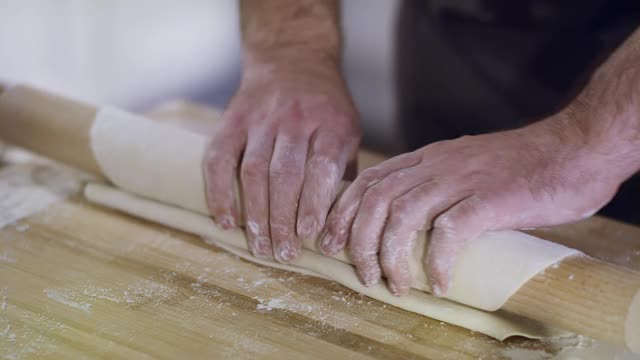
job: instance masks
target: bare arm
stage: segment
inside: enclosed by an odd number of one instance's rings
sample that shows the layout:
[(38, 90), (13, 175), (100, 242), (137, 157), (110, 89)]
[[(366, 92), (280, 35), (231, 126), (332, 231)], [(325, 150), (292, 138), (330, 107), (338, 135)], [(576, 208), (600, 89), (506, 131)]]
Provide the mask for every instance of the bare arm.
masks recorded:
[(338, 0), (240, 0), (241, 27), (245, 52), (250, 61), (255, 57), (269, 57), (281, 55), (312, 54), (337, 62), (340, 56), (341, 40), (339, 28)]
[(625, 179), (640, 169), (640, 29), (638, 29), (596, 70), (585, 87), (572, 103), (555, 118), (541, 124), (557, 128), (557, 133), (581, 139), (597, 153), (608, 157), (611, 161), (609, 170), (616, 170), (615, 175)]

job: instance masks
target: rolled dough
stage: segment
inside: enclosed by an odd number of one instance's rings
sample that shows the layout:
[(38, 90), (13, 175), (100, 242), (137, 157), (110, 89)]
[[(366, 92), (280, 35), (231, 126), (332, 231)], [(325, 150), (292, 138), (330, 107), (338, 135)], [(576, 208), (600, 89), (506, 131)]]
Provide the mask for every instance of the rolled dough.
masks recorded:
[(248, 252), (244, 232), (237, 230), (224, 231), (219, 228), (206, 216), (187, 210), (153, 201), (101, 184), (88, 184), (85, 188), (85, 197), (95, 203), (126, 212), (135, 216), (204, 237), (208, 243), (212, 243), (248, 261), (268, 266), (333, 280), (370, 297), (406, 310), (486, 334), (499, 340), (518, 335), (533, 338), (551, 337), (566, 334), (558, 330), (546, 327), (537, 322), (501, 311), (489, 312), (476, 309), (444, 299), (437, 298), (419, 290), (412, 289), (409, 295), (401, 298), (392, 296), (383, 284), (370, 287), (361, 285), (352, 266), (341, 261), (321, 255), (311, 250), (304, 249), (300, 257), (289, 264), (283, 264), (268, 260), (255, 258)]
[[(91, 130), (91, 145), (96, 159), (102, 170), (115, 185), (129, 192), (204, 215), (209, 215), (205, 199), (205, 185), (201, 165), (208, 138), (204, 135), (169, 124), (163, 124), (113, 108), (106, 107), (98, 111)], [(489, 232), (471, 242), (463, 252), (453, 272), (452, 284), (445, 297), (475, 308), (491, 311), (498, 310), (525, 283), (541, 271), (568, 256), (580, 253), (575, 250), (516, 231)], [(419, 290), (429, 291), (421, 260), (428, 238), (423, 232), (419, 237), (410, 264), (414, 280), (412, 287)], [(315, 249), (314, 239), (308, 239), (303, 246), (311, 250)], [(350, 261), (343, 252), (334, 257), (343, 262)]]

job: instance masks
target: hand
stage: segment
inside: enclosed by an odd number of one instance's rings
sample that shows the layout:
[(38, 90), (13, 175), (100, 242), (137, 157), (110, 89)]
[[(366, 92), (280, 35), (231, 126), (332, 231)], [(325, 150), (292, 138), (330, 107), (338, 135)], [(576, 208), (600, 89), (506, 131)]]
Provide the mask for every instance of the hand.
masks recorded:
[(240, 87), (223, 115), (221, 124), (205, 156), (204, 167), (206, 176), (208, 205), (214, 221), (225, 228), (237, 227), (240, 222), (240, 207), (235, 201), (233, 186), (239, 165), (243, 206), (246, 218), (246, 230), (249, 248), (255, 256), (274, 257), (279, 261), (285, 262), (295, 258), (301, 249), (301, 238), (316, 238), (322, 228), (348, 163), (355, 159), (360, 137), (356, 111), (335, 62), (297, 56), (275, 61), (252, 61), (245, 69)]
[(410, 153), (393, 158), (361, 173), (340, 198), (329, 216), (320, 244), (321, 250), (328, 255), (339, 252), (349, 240), (350, 255), (363, 285), (377, 284), (383, 272), (393, 295), (408, 294), (411, 283), (408, 261), (418, 232), (431, 229), (431, 238), (424, 266), (427, 272), (432, 293), (443, 296), (449, 287), (450, 273), (458, 255), (466, 243), (486, 231), (492, 230), (529, 228), (576, 221), (592, 215), (612, 198), (624, 177), (625, 169), (618, 169), (601, 149), (584, 141), (577, 130), (564, 128), (552, 119), (521, 129), (477, 136), (467, 136), (454, 140), (437, 142)]

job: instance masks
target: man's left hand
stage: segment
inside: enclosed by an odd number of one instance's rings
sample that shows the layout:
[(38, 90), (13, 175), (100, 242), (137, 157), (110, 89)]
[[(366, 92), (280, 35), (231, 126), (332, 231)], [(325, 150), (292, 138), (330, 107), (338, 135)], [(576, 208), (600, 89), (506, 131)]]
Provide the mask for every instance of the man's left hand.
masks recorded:
[(612, 198), (622, 180), (620, 175), (626, 169), (618, 169), (600, 146), (583, 138), (579, 130), (560, 125), (565, 122), (551, 119), (520, 129), (476, 136), (466, 136), (455, 140), (433, 143), (416, 151), (395, 157), (363, 172), (346, 190), (331, 211), (319, 246), (325, 254), (335, 254), (348, 244), (351, 258), (364, 285), (374, 285), (384, 276), (393, 295), (408, 294), (412, 279), (409, 270), (409, 259), (419, 231), (431, 230), (429, 249), (424, 262), (432, 292), (437, 295), (444, 295), (449, 287), (452, 268), (464, 245), (486, 231), (537, 227), (577, 221), (593, 214)]

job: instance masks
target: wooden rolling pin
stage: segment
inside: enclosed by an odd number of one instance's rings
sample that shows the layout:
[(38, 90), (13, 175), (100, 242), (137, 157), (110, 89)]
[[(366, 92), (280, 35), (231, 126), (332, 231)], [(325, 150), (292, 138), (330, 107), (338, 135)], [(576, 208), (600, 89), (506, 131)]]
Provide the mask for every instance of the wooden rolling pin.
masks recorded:
[[(568, 258), (556, 265), (538, 274), (524, 285), (508, 301), (502, 309), (555, 326), (616, 344), (625, 345), (634, 351), (640, 352), (640, 272), (632, 270), (584, 256)], [(25, 86), (13, 86), (0, 94), (0, 138), (12, 144), (25, 148), (98, 175), (104, 176), (91, 151), (89, 131), (96, 113), (96, 107), (61, 97)]]

